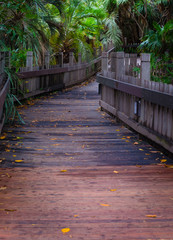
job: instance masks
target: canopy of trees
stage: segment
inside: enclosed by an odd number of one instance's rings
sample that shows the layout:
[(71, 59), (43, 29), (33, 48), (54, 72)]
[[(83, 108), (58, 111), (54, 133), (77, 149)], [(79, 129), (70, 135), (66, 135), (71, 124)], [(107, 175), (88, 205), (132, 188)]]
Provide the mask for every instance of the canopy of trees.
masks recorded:
[(166, 54), (169, 59), (172, 59), (173, 55), (173, 0), (82, 0), (25, 0), (9, 1), (5, 0), (0, 3), (0, 51), (11, 51), (12, 55), (12, 64), (16, 69), (24, 63), (26, 51), (30, 50), (34, 52), (35, 57), (35, 61), (41, 61), (45, 51), (49, 50), (52, 54), (52, 58), (56, 62), (56, 57), (59, 51), (67, 52), (74, 51), (76, 55), (81, 51), (83, 59), (89, 54), (92, 55), (93, 51), (93, 47), (97, 47), (112, 40), (117, 48), (123, 43), (126, 37), (128, 43), (141, 42), (140, 51), (146, 51), (151, 52), (155, 55), (161, 57)]

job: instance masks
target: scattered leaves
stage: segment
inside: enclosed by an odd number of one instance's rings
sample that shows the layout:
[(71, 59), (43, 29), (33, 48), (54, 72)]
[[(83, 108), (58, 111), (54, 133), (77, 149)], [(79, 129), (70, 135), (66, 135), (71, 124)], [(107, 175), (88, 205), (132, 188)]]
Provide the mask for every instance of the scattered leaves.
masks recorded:
[(165, 164), (165, 167), (168, 168), (173, 168), (173, 165), (169, 165)]
[(156, 215), (146, 215), (146, 217), (152, 218), (156, 218), (158, 216)]
[(161, 159), (162, 164), (163, 163), (167, 162), (167, 160), (165, 159)]
[(17, 163), (23, 162), (23, 160), (15, 160), (16, 164)]
[(11, 178), (13, 176), (10, 176), (7, 172), (6, 174), (8, 178)]
[(107, 204), (99, 204), (102, 206), (109, 207), (111, 205)]
[(4, 209), (4, 211), (10, 212), (14, 212), (18, 210), (14, 209)]
[(1, 187), (0, 186), (0, 191), (6, 190), (8, 188), (5, 186)]
[(68, 233), (70, 230), (70, 228), (64, 228), (60, 230), (63, 232), (61, 233)]
[(1, 136), (0, 139), (2, 140), (6, 138), (6, 136)]
[(10, 152), (10, 149), (5, 149), (6, 152)]

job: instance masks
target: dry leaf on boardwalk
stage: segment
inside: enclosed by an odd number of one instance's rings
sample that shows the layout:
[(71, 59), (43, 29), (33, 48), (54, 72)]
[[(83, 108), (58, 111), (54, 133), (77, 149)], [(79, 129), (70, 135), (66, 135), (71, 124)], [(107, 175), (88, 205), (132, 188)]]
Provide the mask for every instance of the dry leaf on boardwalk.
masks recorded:
[(5, 186), (1, 187), (0, 188), (0, 192), (2, 190), (6, 190), (8, 188)]
[(165, 159), (161, 159), (162, 164), (163, 163), (167, 162), (167, 160)]
[(99, 204), (102, 206), (109, 207), (111, 205), (107, 204)]
[(110, 189), (111, 192), (113, 192), (117, 191), (117, 189)]
[(0, 139), (2, 140), (6, 138), (6, 136), (1, 136)]
[(152, 218), (156, 218), (158, 216), (156, 215), (146, 215), (146, 217)]
[(17, 163), (23, 162), (23, 160), (15, 160), (16, 164)]
[(70, 228), (64, 228), (60, 230), (64, 233), (68, 233), (70, 230)]
[(165, 163), (165, 167), (168, 168), (173, 168), (173, 165), (166, 165)]

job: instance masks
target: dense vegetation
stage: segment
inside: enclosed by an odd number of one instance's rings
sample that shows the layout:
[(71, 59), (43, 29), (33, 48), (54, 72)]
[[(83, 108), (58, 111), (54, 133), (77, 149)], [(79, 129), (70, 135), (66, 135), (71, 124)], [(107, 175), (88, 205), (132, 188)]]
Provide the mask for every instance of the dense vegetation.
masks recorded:
[(82, 52), (84, 59), (87, 53), (92, 54), (93, 47), (97, 47), (111, 40), (117, 47), (127, 38), (127, 43), (142, 42), (140, 49), (146, 51), (152, 52), (159, 57), (166, 53), (170, 59), (173, 55), (173, 0), (82, 0), (26, 0), (6, 1), (0, 2), (0, 50), (12, 51), (12, 65), (18, 67), (22, 65), (24, 61), (26, 51), (33, 50), (36, 61), (41, 61), (45, 51), (50, 50), (55, 59), (58, 52), (61, 51), (67, 52), (74, 51), (75, 53)]

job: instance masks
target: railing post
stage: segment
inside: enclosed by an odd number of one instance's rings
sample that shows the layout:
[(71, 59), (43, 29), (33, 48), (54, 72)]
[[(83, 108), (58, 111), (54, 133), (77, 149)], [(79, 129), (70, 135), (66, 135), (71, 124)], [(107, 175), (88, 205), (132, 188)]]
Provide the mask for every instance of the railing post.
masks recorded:
[(63, 67), (63, 52), (59, 52), (58, 55), (58, 62), (60, 67)]
[(116, 61), (115, 76), (116, 80), (121, 80), (125, 73), (124, 62), (124, 52), (116, 52)]
[(132, 54), (134, 53), (130, 54), (130, 64), (129, 69), (131, 76), (134, 76), (135, 74), (133, 69), (137, 64), (137, 54)]
[(71, 52), (69, 54), (69, 65), (72, 66), (73, 66), (74, 62), (74, 54), (75, 53)]
[(112, 76), (111, 77), (115, 79), (116, 65), (116, 52), (112, 52), (110, 56), (111, 56), (111, 74)]
[(129, 55), (127, 52), (125, 55), (125, 74), (128, 75), (129, 73)]
[(33, 69), (33, 52), (32, 51), (28, 51), (27, 53), (26, 64), (27, 70), (32, 71)]
[(81, 53), (78, 53), (78, 64), (80, 65), (82, 62), (82, 57)]
[(142, 54), (141, 55), (141, 86), (145, 86), (144, 85), (145, 80), (150, 81), (151, 68), (150, 65), (150, 54), (144, 53)]
[(50, 53), (47, 51), (45, 54), (44, 64), (46, 69), (49, 69), (50, 65)]
[(108, 53), (107, 52), (103, 52), (102, 55), (102, 73), (105, 77), (108, 71)]

